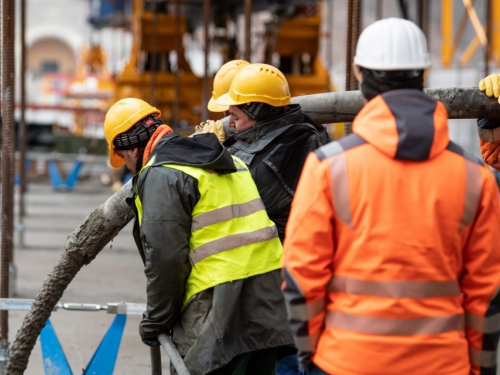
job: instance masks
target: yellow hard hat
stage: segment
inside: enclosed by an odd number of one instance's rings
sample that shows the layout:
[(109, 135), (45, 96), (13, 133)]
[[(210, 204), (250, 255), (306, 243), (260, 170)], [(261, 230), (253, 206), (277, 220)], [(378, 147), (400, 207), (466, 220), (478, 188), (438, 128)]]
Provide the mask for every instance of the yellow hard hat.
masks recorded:
[(161, 114), (160, 111), (143, 100), (134, 98), (126, 98), (118, 101), (110, 108), (106, 114), (104, 122), (104, 134), (108, 145), (111, 165), (116, 168), (125, 165), (125, 161), (115, 151), (113, 143), (114, 140), (118, 135), (127, 131), (139, 121), (151, 114), (158, 118)]
[(273, 66), (266, 64), (252, 64), (241, 69), (232, 82), (228, 93), (223, 95), (216, 100), (217, 104), (225, 106), (234, 105), (238, 105), (253, 102), (262, 102), (277, 107), (287, 105), (291, 103), (291, 98), (288, 84), (286, 79), (282, 72)]
[(214, 78), (214, 88), (212, 92), (212, 97), (209, 102), (207, 106), (209, 111), (214, 112), (222, 112), (228, 110), (228, 106), (222, 106), (216, 103), (216, 100), (221, 96), (225, 94), (229, 91), (231, 83), (233, 79), (240, 70), (244, 67), (250, 65), (250, 63), (246, 61), (242, 60), (233, 60), (228, 62), (221, 67), (217, 73)]

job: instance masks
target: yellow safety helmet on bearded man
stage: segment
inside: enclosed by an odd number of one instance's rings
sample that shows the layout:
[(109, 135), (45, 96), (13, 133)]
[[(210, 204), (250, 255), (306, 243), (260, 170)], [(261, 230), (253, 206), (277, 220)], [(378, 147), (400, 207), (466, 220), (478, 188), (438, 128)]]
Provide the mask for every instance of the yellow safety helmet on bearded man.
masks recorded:
[(116, 153), (113, 142), (118, 135), (127, 131), (135, 125), (135, 124), (149, 115), (157, 117), (161, 115), (160, 111), (143, 100), (134, 98), (126, 98), (118, 101), (110, 108), (106, 114), (104, 124), (104, 134), (109, 147), (110, 164), (116, 168), (125, 165), (125, 161)]
[(217, 73), (214, 78), (212, 96), (207, 106), (208, 110), (212, 112), (223, 112), (228, 110), (228, 106), (222, 106), (216, 103), (216, 100), (221, 96), (227, 93), (234, 78), (241, 69), (251, 64), (247, 61), (241, 60), (233, 60), (228, 62), (221, 67)]
[(225, 106), (244, 104), (254, 102), (262, 102), (277, 107), (284, 106), (291, 103), (291, 97), (287, 80), (281, 71), (273, 66), (266, 64), (252, 64), (241, 69), (232, 82), (228, 93), (223, 95), (216, 100), (217, 104)]

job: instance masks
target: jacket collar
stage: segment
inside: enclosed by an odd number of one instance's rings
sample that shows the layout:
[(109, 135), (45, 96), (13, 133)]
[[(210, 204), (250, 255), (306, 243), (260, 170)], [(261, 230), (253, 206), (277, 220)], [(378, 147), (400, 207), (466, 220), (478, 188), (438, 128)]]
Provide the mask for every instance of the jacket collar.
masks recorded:
[(443, 104), (432, 99), (419, 90), (411, 90), (406, 89), (390, 91), (376, 97), (368, 102), (353, 121), (353, 131), (382, 152), (393, 158), (407, 160), (424, 160), (433, 158), (445, 150), (449, 142), (447, 122), (448, 118), (447, 111)]

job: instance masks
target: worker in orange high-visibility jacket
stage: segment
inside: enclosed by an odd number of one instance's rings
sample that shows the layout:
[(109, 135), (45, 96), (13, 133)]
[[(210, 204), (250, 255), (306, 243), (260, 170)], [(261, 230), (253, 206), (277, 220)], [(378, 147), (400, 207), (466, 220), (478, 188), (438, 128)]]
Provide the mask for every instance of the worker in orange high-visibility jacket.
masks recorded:
[(363, 95), (368, 101), (353, 122), (353, 134), (320, 148), (309, 155), (302, 173), (292, 206), (284, 244), (284, 292), (290, 323), (299, 352), (300, 364), (312, 374), (358, 375), (494, 375), (500, 327), (500, 207), (497, 187), (491, 174), (483, 163), (449, 140), (446, 107), (423, 93), (423, 72), (430, 64), (425, 36), (416, 25), (406, 20), (390, 18), (376, 22), (365, 29), (359, 39), (354, 64)]

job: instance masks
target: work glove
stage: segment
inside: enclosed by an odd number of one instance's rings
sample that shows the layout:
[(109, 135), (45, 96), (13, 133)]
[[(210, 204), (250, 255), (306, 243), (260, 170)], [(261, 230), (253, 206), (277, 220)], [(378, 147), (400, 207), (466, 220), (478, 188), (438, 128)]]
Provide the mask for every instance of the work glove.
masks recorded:
[(493, 96), (498, 99), (500, 104), (500, 74), (492, 74), (482, 79), (479, 83), (479, 90), (483, 92), (489, 97), (493, 97)]
[(200, 123), (200, 125), (196, 126), (196, 131), (193, 135), (207, 133), (212, 133), (216, 135), (220, 143), (224, 142), (225, 138), (225, 133), (224, 128), (220, 120), (215, 121), (211, 120), (207, 120), (207, 121)]
[(160, 345), (160, 343), (157, 338), (152, 338), (144, 339), (143, 337), (142, 342), (148, 346), (153, 347), (159, 347)]

